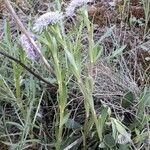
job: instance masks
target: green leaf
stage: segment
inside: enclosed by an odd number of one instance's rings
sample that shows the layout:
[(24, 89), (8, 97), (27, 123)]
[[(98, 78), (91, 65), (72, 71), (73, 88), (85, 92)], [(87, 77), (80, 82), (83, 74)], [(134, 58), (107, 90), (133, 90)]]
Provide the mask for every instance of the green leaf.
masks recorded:
[(139, 134), (134, 138), (135, 143), (144, 142), (144, 140), (148, 139), (148, 135), (149, 137), (148, 132), (144, 132)]
[(60, 125), (62, 126), (67, 122), (70, 115), (70, 113), (66, 112), (65, 113), (63, 119), (63, 124)]
[(2, 77), (4, 76), (0, 75), (0, 99), (4, 101), (13, 102), (11, 101), (15, 102), (16, 100), (16, 98), (12, 90), (11, 89), (11, 88), (4, 78)]
[(102, 53), (103, 47), (101, 45), (97, 44), (96, 44), (93, 49), (93, 62), (95, 63), (101, 55)]
[(118, 120), (114, 118), (111, 118), (111, 119), (114, 123), (117, 130), (120, 134), (130, 141), (130, 137), (128, 132), (126, 131), (126, 127)]
[(125, 136), (126, 136), (127, 132), (125, 128), (123, 127), (121, 122), (115, 119), (114, 121), (117, 129), (119, 133)]
[(89, 117), (89, 119), (86, 125), (84, 131), (85, 129), (85, 134), (87, 134), (90, 130), (91, 132), (92, 126), (93, 128), (94, 122), (93, 117)]
[(104, 127), (108, 114), (108, 108), (107, 107), (103, 107), (100, 115), (98, 119), (98, 132), (101, 138), (102, 138), (102, 134), (104, 131)]
[(122, 102), (122, 107), (127, 108), (132, 104), (134, 100), (134, 96), (132, 92), (130, 91), (128, 91), (124, 96)]
[(117, 131), (115, 123), (113, 121), (111, 122), (112, 126), (112, 135), (115, 140), (117, 137)]
[(107, 29), (108, 30), (104, 33), (103, 37), (102, 35), (98, 42), (100, 43), (101, 42), (106, 38), (110, 36), (113, 32), (113, 30), (114, 30), (116, 26), (115, 25), (113, 26), (112, 27)]
[(130, 150), (129, 147), (129, 145), (127, 144), (122, 145), (124, 144), (120, 144), (119, 146), (119, 150)]
[(144, 115), (145, 108), (146, 106), (150, 106), (150, 88), (145, 87), (144, 91), (141, 95), (140, 100), (138, 107), (138, 112), (137, 115), (139, 119), (140, 117), (142, 121), (143, 120), (145, 116)]
[(121, 54), (126, 47), (126, 45), (123, 45), (121, 48), (117, 49), (113, 52), (112, 53), (108, 58), (113, 58)]
[(146, 91), (146, 93), (144, 97), (145, 101), (145, 105), (149, 107), (150, 107), (150, 88), (147, 88)]
[(10, 49), (11, 47), (11, 36), (10, 25), (8, 21), (6, 20), (5, 19), (4, 30), (4, 36), (5, 34), (4, 39)]
[(66, 123), (65, 124), (66, 127), (70, 129), (77, 129), (81, 128), (81, 125), (78, 123), (73, 119), (68, 119)]
[(38, 39), (40, 41), (44, 44), (48, 46), (49, 47), (51, 47), (51, 43), (47, 40), (49, 39), (50, 40), (47, 34), (45, 34), (45, 37), (39, 36)]
[(115, 140), (111, 134), (108, 134), (104, 136), (104, 142), (110, 149), (114, 147), (116, 145)]
[(74, 71), (78, 72), (78, 68), (75, 61), (73, 54), (71, 53), (67, 50), (65, 50), (67, 57), (72, 66), (73, 66), (74, 70)]

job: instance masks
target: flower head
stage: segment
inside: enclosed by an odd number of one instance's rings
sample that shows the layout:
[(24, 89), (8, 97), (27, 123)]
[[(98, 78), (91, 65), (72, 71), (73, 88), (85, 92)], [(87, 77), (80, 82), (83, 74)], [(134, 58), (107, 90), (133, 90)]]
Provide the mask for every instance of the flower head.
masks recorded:
[(81, 7), (83, 5), (88, 4), (86, 3), (91, 2), (94, 0), (72, 0), (66, 9), (66, 12), (65, 13), (68, 18), (68, 16), (71, 17), (74, 15), (76, 8)]
[(35, 22), (34, 27), (33, 25), (33, 30), (37, 32), (42, 31), (42, 30), (47, 28), (48, 25), (52, 24), (52, 25), (57, 23), (61, 20), (63, 19), (63, 13), (58, 12), (60, 11), (57, 11), (53, 12), (48, 12), (40, 16)]
[[(40, 56), (38, 52), (34, 47), (25, 34), (22, 34), (20, 38), (20, 41), (24, 51), (25, 51), (27, 55), (30, 59), (37, 60), (41, 57)], [(37, 43), (37, 47), (41, 48), (40, 47), (40, 44), (36, 42), (36, 38), (34, 34), (30, 33), (31, 38)]]

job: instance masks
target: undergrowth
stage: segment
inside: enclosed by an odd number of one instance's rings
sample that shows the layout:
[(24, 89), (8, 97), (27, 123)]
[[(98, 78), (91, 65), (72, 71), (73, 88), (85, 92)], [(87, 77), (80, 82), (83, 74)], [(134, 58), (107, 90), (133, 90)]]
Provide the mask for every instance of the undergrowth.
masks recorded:
[[(11, 31), (11, 26), (8, 20), (5, 18), (3, 38), (0, 42), (0, 137), (0, 149), (10, 149), (14, 150), (33, 149), (49, 150), (54, 149), (60, 150), (95, 149), (118, 149), (122, 150), (133, 149), (137, 150), (150, 148), (150, 132), (149, 128), (150, 118), (150, 100), (149, 71), (145, 71), (138, 66), (136, 59), (134, 59), (135, 54), (135, 50), (128, 46), (122, 39), (117, 39), (127, 35), (122, 21), (119, 30), (120, 34), (116, 35), (118, 29), (116, 25), (110, 25), (98, 39), (95, 33), (95, 25), (89, 19), (87, 5), (84, 5), (80, 8), (74, 9), (76, 14), (67, 14), (62, 17), (58, 18), (56, 22), (50, 22), (44, 26), (44, 19), (38, 27), (34, 21), (30, 21), (26, 26), (29, 30), (29, 35), (32, 41), (30, 41), (26, 35), (21, 42), (21, 35), (18, 29), (14, 37)], [(148, 20), (150, 16), (149, 1), (142, 0), (145, 13), (145, 24), (143, 36), (143, 42), (136, 46), (138, 48), (146, 48), (144, 44), (149, 41), (144, 41), (149, 34), (148, 27)], [(57, 11), (61, 11), (61, 1), (56, 0), (53, 10)], [(113, 42), (111, 49), (107, 49), (105, 39), (111, 39)], [(130, 3), (126, 0), (121, 13), (125, 14), (125, 7)], [(29, 5), (32, 9), (33, 2), (29, 0)], [(41, 49), (41, 55), (36, 48)], [(138, 84), (142, 80), (145, 84)], [(134, 62), (127, 62), (128, 59)], [(35, 42), (35, 47), (31, 43)], [(36, 30), (40, 25), (40, 29)]]

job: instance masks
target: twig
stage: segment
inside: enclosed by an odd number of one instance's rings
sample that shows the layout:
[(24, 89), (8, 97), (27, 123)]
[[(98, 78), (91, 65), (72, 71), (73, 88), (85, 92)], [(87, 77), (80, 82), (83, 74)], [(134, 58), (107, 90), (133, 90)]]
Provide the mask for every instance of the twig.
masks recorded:
[(24, 26), (15, 12), (9, 1), (10, 0), (4, 0), (4, 2), (9, 11), (9, 12), (12, 16), (16, 22), (20, 29), (26, 36), (29, 40), (33, 46), (38, 52), (40, 55), (41, 59), (50, 73), (53, 73), (53, 70), (46, 59), (45, 58), (38, 47), (37, 46), (34, 40), (31, 38), (29, 33)]
[(52, 87), (56, 86), (52, 84), (39, 75), (37, 74), (24, 64), (19, 60), (11, 56), (4, 52), (0, 51), (0, 54), (3, 55), (3, 56), (8, 58), (12, 60), (21, 66), (26, 70), (33, 75), (38, 79), (51, 86)]

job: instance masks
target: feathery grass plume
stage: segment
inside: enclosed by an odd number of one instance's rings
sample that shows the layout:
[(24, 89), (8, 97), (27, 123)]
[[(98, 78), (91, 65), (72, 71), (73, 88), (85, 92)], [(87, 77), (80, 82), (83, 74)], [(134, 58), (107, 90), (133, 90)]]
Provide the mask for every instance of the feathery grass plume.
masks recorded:
[[(41, 57), (40, 56), (38, 52), (34, 47), (26, 36), (25, 34), (22, 34), (20, 38), (20, 41), (24, 51), (25, 51), (27, 55), (30, 59), (37, 60)], [(41, 48), (40, 47), (40, 44), (36, 42), (36, 38), (34, 34), (30, 33), (32, 39), (37, 43), (37, 47)]]
[(72, 0), (66, 9), (65, 15), (67, 16), (65, 17), (70, 17), (74, 16), (75, 12), (77, 8), (82, 6), (83, 5), (88, 4), (86, 3), (91, 2), (94, 0)]
[(33, 30), (37, 32), (41, 32), (42, 30), (47, 28), (47, 26), (51, 24), (52, 25), (57, 23), (64, 18), (63, 13), (58, 11), (54, 11), (56, 12), (48, 12), (40, 16), (35, 22), (34, 27), (33, 25)]

